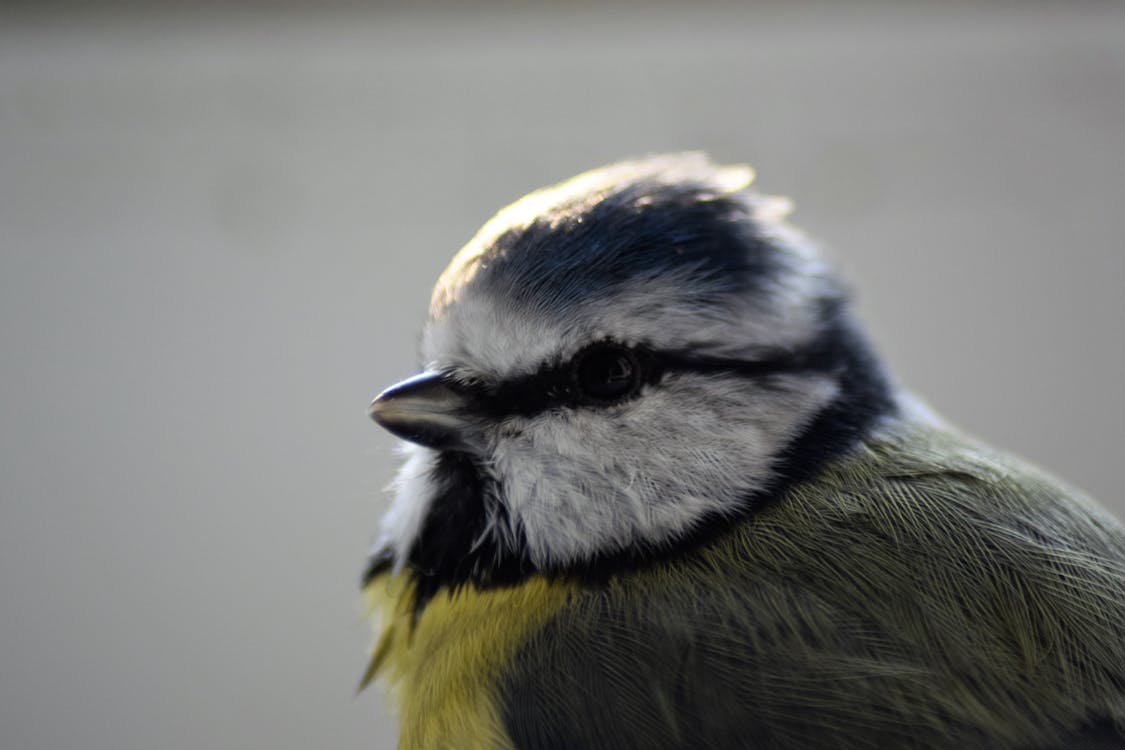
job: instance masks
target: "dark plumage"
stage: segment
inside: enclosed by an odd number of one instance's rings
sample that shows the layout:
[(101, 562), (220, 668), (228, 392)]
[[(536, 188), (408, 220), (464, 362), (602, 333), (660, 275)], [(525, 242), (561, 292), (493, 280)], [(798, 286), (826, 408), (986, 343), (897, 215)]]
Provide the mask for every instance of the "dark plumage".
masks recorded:
[[(624, 287), (689, 272), (696, 292), (703, 300), (731, 294), (755, 295), (776, 280), (778, 256), (750, 219), (752, 208), (714, 185), (715, 171), (697, 173), (681, 181), (669, 182), (666, 167), (625, 173), (607, 170), (599, 178), (573, 184), (570, 190), (560, 191), (549, 214), (530, 217), (527, 221), (501, 229), (477, 257), (475, 284), (485, 293), (523, 314), (565, 317), (592, 299), (610, 298)], [(446, 276), (447, 284), (461, 281), (458, 275)]]

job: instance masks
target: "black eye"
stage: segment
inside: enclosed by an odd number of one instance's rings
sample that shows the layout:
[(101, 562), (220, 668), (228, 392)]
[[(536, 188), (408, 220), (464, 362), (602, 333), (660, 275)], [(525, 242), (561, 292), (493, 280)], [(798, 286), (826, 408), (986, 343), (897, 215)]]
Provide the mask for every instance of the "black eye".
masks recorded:
[(600, 403), (608, 403), (620, 400), (635, 394), (642, 383), (642, 368), (637, 356), (632, 350), (618, 345), (610, 344), (599, 344), (585, 350), (575, 357), (572, 369), (572, 377), (580, 393), (589, 400)]

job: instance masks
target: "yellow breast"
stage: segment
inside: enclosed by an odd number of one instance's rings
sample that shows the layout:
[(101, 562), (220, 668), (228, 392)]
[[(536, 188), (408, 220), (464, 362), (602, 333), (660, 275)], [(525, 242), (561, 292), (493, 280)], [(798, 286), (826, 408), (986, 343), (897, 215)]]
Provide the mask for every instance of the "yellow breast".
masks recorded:
[(361, 687), (378, 675), (387, 681), (401, 711), (400, 750), (447, 748), (490, 750), (511, 747), (497, 704), (498, 679), (521, 645), (564, 605), (573, 592), (573, 585), (536, 576), (514, 586), (483, 590), (467, 586), (454, 593), (440, 592), (413, 623), (414, 592), (405, 575), (384, 574), (374, 579), (363, 592), (379, 634), (370, 665)]

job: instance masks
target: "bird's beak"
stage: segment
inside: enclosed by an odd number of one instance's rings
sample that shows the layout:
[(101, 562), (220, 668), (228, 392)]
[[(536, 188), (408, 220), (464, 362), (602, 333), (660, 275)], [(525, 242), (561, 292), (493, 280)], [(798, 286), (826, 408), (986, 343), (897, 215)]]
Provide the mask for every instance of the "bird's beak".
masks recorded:
[(469, 398), (453, 388), (449, 377), (439, 372), (424, 372), (390, 387), (375, 398), (368, 407), (368, 415), (381, 426), (400, 438), (431, 448), (452, 448), (461, 444), (466, 433), (476, 423)]

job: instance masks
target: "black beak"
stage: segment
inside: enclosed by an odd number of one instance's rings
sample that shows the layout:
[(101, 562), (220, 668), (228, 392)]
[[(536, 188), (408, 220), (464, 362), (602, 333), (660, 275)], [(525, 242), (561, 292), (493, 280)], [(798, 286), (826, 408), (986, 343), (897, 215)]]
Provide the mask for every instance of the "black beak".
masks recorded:
[(448, 376), (437, 372), (425, 372), (390, 387), (375, 398), (368, 407), (368, 415), (381, 426), (398, 437), (431, 448), (451, 448), (463, 443), (462, 437), (479, 421), (474, 415), (469, 398), (456, 390)]

